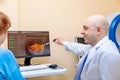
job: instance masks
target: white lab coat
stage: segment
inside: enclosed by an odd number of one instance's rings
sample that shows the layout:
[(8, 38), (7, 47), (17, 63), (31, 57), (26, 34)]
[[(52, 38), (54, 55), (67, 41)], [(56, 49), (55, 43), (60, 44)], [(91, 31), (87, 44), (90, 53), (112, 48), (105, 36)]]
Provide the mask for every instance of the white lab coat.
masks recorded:
[[(81, 76), (81, 80), (120, 80), (120, 55), (118, 50), (114, 43), (110, 40), (109, 41), (108, 37), (103, 38), (99, 43), (98, 43), (93, 47), (89, 45), (85, 45), (81, 44), (68, 42), (64, 42), (64, 45), (67, 50), (71, 51), (79, 56), (81, 56), (85, 54), (89, 53), (88, 57), (82, 72)], [(81, 62), (84, 57), (84, 56), (78, 61)]]

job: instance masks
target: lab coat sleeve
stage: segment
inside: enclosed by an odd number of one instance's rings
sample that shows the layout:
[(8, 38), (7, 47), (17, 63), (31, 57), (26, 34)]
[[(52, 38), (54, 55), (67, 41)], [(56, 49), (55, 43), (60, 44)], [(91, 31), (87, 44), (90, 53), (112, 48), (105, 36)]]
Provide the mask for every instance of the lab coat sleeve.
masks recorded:
[(101, 78), (100, 76), (101, 79), (99, 80), (120, 80), (120, 54), (115, 54), (117, 55), (113, 54), (106, 54), (105, 56), (101, 58), (100, 64), (100, 68)]
[(65, 41), (64, 43), (63, 41), (63, 44), (66, 50), (70, 51), (74, 53), (79, 56), (82, 56), (89, 51), (89, 50), (92, 46), (78, 43), (73, 42), (69, 42)]

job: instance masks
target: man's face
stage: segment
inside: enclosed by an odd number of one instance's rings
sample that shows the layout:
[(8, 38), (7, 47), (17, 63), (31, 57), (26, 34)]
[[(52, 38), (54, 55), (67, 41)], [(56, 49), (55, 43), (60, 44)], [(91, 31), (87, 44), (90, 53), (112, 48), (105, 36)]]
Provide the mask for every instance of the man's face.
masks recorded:
[(81, 32), (82, 36), (83, 35), (85, 43), (93, 45), (96, 43), (97, 39), (97, 27), (96, 26), (91, 23), (93, 22), (88, 21), (84, 23), (86, 24), (83, 25), (83, 30)]

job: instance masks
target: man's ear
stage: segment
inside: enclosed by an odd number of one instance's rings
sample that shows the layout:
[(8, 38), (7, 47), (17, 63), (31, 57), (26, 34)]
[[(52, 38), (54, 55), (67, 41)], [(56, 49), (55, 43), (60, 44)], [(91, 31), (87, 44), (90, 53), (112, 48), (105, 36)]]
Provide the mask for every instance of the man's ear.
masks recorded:
[(102, 29), (101, 27), (97, 27), (97, 32), (98, 36), (100, 33), (101, 35)]

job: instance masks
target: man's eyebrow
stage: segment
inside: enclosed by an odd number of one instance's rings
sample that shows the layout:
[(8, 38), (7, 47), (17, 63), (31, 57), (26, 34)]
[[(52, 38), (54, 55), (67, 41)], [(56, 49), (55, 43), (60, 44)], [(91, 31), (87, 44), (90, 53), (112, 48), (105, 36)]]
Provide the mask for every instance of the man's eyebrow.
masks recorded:
[(89, 26), (83, 25), (83, 28), (85, 28)]
[(83, 25), (83, 29), (84, 28), (87, 26)]

